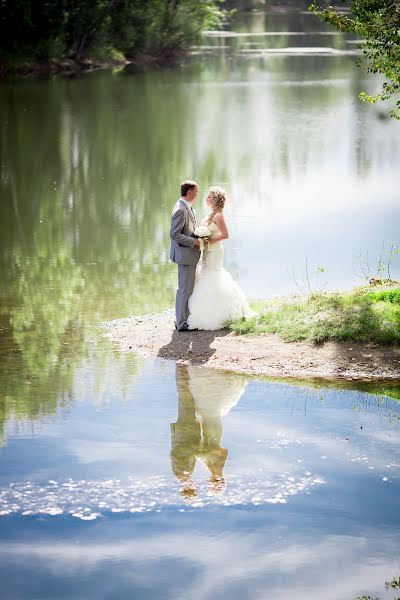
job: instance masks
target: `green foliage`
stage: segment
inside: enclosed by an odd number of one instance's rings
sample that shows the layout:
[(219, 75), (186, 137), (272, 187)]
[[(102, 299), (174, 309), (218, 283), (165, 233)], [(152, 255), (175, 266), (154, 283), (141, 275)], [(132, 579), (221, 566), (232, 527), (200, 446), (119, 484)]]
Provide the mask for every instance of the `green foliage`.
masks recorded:
[[(368, 72), (383, 75), (386, 80), (383, 84), (381, 93), (373, 96), (361, 91), (359, 96), (361, 100), (373, 103), (387, 100), (400, 92), (400, 4), (393, 0), (354, 0), (350, 3), (351, 17), (347, 16), (340, 11), (335, 9), (331, 6), (322, 6), (315, 0), (309, 8), (322, 20), (333, 25), (341, 30), (358, 34), (363, 38), (359, 45), (363, 52), (364, 60), (359, 62)], [(391, 111), (391, 116), (400, 119), (400, 101), (398, 99), (395, 110)]]
[(370, 299), (373, 302), (389, 302), (395, 304), (400, 304), (400, 288), (393, 289), (376, 292), (371, 292), (366, 294), (366, 297)]
[(396, 577), (389, 581), (385, 582), (385, 585), (386, 589), (400, 589), (400, 577)]
[(210, 29), (219, 24), (223, 14), (217, 0), (124, 0), (48, 0), (42, 3), (32, 0), (3, 0), (0, 4), (0, 37), (1, 41), (0, 58), (6, 59), (17, 56), (33, 58), (38, 60), (67, 57), (79, 60), (105, 49), (115, 50), (131, 56), (139, 52), (159, 53), (168, 50), (178, 50), (186, 47), (195, 41), (202, 29)]
[(400, 388), (392, 387), (385, 387), (385, 386), (381, 384), (380, 389), (376, 392), (371, 392), (377, 394), (375, 395), (380, 395), (387, 396), (395, 400), (400, 401)]
[(278, 303), (270, 303), (255, 317), (234, 322), (230, 326), (233, 331), (240, 334), (252, 334), (273, 333), (277, 334), (286, 341), (295, 341), (306, 340), (318, 343), (330, 340), (351, 340), (364, 342), (371, 341), (389, 344), (400, 344), (400, 304), (398, 300), (400, 293), (399, 287), (392, 294), (385, 292), (368, 293), (356, 292), (349, 294), (312, 294), (308, 299), (296, 302), (285, 301)]
[[(385, 587), (387, 590), (394, 589), (400, 589), (400, 577), (397, 577), (390, 581), (385, 582)], [(378, 597), (369, 595), (365, 595), (361, 596), (358, 596), (356, 600), (382, 600)], [(400, 600), (400, 599), (397, 595), (397, 597), (392, 600)]]

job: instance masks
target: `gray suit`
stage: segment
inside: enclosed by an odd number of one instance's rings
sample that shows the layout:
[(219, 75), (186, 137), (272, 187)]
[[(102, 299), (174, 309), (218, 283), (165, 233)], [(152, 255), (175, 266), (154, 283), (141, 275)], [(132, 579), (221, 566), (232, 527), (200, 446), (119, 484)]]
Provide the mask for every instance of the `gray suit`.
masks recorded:
[(195, 237), (196, 219), (194, 213), (180, 198), (173, 208), (170, 232), (171, 244), (170, 259), (174, 262), (178, 264), (178, 288), (176, 294), (176, 303), (175, 307), (176, 315), (176, 326), (179, 330), (187, 328), (187, 321), (189, 314), (188, 305), (188, 301), (193, 291), (195, 280), (196, 266), (200, 257), (200, 250), (195, 244)]

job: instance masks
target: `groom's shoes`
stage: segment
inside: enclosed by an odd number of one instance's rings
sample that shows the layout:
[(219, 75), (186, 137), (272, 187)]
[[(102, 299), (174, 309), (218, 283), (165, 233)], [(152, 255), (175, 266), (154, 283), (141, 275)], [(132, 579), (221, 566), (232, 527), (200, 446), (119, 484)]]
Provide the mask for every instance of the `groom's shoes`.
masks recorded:
[(184, 327), (179, 329), (177, 326), (176, 322), (174, 321), (175, 330), (180, 331), (187, 331), (189, 330), (187, 325)]
[(199, 331), (198, 330), (194, 328), (195, 329), (189, 329), (189, 327), (188, 326), (178, 329), (176, 325), (175, 324), (175, 329), (180, 332)]

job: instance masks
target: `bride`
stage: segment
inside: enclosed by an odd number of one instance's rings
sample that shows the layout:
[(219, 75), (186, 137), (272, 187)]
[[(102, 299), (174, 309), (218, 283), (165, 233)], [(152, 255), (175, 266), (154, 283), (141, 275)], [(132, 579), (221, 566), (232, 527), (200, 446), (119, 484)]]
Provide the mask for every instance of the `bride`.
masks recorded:
[(210, 248), (204, 250), (196, 271), (196, 278), (193, 292), (189, 300), (189, 310), (188, 325), (189, 329), (217, 330), (223, 328), (230, 321), (245, 317), (254, 316), (243, 293), (228, 271), (224, 270), (223, 263), (224, 254), (222, 240), (228, 239), (229, 235), (223, 212), (226, 201), (226, 193), (223, 188), (216, 186), (211, 186), (206, 201), (211, 210), (209, 216), (201, 223), (207, 226), (211, 233), (209, 240)]

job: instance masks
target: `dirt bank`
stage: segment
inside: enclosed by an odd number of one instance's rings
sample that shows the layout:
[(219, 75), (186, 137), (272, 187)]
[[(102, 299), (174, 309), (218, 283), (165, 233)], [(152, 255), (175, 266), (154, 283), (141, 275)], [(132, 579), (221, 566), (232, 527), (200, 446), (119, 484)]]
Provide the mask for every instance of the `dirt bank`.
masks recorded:
[(382, 346), (375, 343), (329, 342), (319, 346), (306, 342), (288, 343), (271, 334), (259, 336), (235, 335), (227, 330), (209, 331), (177, 332), (174, 328), (172, 311), (166, 311), (160, 314), (126, 318), (102, 323), (108, 337), (116, 342), (122, 351), (132, 351), (145, 356), (159, 357), (182, 363), (237, 371), (252, 374), (260, 374), (272, 376), (311, 378), (333, 378), (370, 380), (383, 379), (400, 380), (400, 347)]

